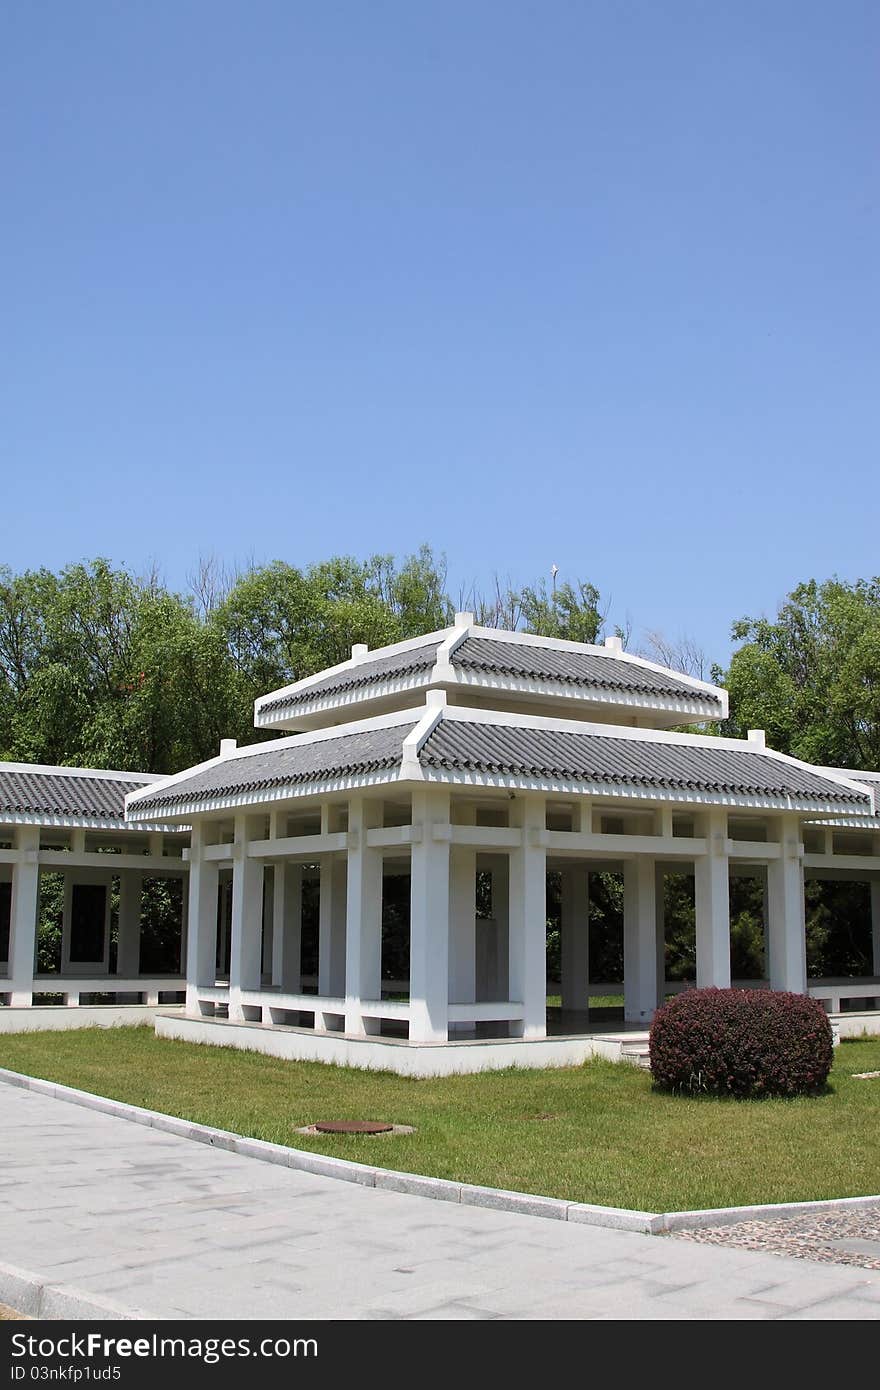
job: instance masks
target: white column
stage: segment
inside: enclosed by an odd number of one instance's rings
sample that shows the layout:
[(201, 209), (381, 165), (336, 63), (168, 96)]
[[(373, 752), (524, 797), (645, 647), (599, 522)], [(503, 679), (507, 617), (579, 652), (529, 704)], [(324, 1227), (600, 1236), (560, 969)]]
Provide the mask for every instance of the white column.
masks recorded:
[(492, 997), (503, 1000), (508, 1000), (512, 997), (510, 987), (510, 880), (511, 876), (510, 857), (505, 855), (496, 858), (492, 871), (492, 904), (493, 916), (496, 923), (496, 945), (497, 949), (496, 970), (496, 993)]
[(272, 908), (272, 983), (286, 993), (301, 993), (302, 868), (301, 864), (285, 861), (277, 861), (274, 866)]
[(526, 1038), (546, 1037), (546, 802), (544, 797), (519, 795), (511, 805), (511, 822), (522, 829), (522, 845), (510, 853), (510, 866), (508, 912), (509, 920), (509, 998), (523, 1003), (524, 1013), (521, 1035)]
[(206, 826), (197, 819), (192, 826), (188, 895), (188, 931), (186, 965), (186, 1012), (192, 1016), (199, 1016), (198, 995), (199, 988), (214, 986), (216, 979), (216, 966), (219, 883), (219, 863), (203, 859), (202, 850), (206, 840)]
[[(476, 851), (464, 846), (454, 846), (451, 851), (450, 878), (449, 1001), (456, 1003), (474, 1003), (476, 995)], [(449, 1032), (473, 1031), (470, 1024), (452, 1025)]]
[(141, 904), (143, 876), (135, 871), (123, 869), (120, 874), (118, 922), (117, 958), (116, 975), (122, 978), (132, 978), (138, 976), (140, 969)]
[(425, 1042), (446, 1041), (448, 1036), (450, 881), (450, 795), (448, 787), (424, 786), (413, 791), (412, 817), (414, 834), (411, 858), (410, 942), (410, 1041)]
[(179, 973), (185, 977), (188, 947), (188, 874), (181, 878), (181, 933), (179, 959)]
[(362, 1035), (377, 1030), (371, 1022), (365, 1022), (361, 1006), (363, 1000), (378, 1000), (381, 995), (381, 930), (383, 865), (381, 851), (367, 846), (367, 832), (381, 822), (382, 804), (354, 795), (349, 804), (346, 909), (345, 1032)]
[(666, 865), (658, 860), (655, 865), (656, 940), (656, 969), (658, 1006), (662, 1006), (666, 999), (666, 956), (665, 925), (665, 879)]
[(655, 862), (648, 854), (624, 861), (624, 1015), (627, 1022), (649, 1023), (657, 1006), (657, 974)]
[(318, 992), (320, 996), (336, 998), (345, 995), (346, 943), (346, 909), (347, 867), (344, 855), (322, 855), (320, 866), (318, 981)]
[(39, 865), (38, 860), (40, 836), (39, 827), (21, 826), (14, 833), (14, 844), (19, 856), (13, 867), (11, 897), (9, 957), (8, 962), (11, 987), (11, 1005), (21, 1007), (32, 1005), (36, 944), (37, 918), (39, 906)]
[(695, 859), (696, 970), (698, 987), (729, 988), (731, 983), (730, 958), (729, 865), (726, 846), (727, 834), (727, 812), (713, 810), (707, 814), (707, 853)]
[(769, 934), (769, 888), (767, 867), (766, 863), (755, 868), (755, 877), (761, 886), (761, 915), (763, 935), (763, 953), (764, 957), (762, 974), (762, 978), (769, 981), (770, 957)]
[(880, 976), (880, 879), (875, 878), (871, 882), (870, 888), (871, 900), (872, 942), (872, 973), (876, 976)]
[[(449, 961), (448, 996), (450, 1003), (473, 1003), (477, 996), (476, 888), (477, 872), (477, 850), (464, 846), (452, 846), (450, 856)], [(474, 806), (461, 807), (458, 823), (473, 825), (476, 819)], [(473, 1033), (473, 1023), (449, 1024), (449, 1034)]]
[(589, 872), (587, 863), (565, 865), (561, 873), (561, 1003), (563, 1009), (586, 1010), (589, 1006)]
[(261, 860), (248, 857), (249, 819), (245, 814), (235, 816), (235, 833), (234, 837), (229, 1006), (229, 1020), (241, 1021), (244, 1016), (240, 997), (242, 992), (259, 990), (261, 986), (263, 900), (263, 864)]
[(799, 818), (790, 814), (780, 817), (778, 829), (781, 852), (780, 857), (769, 861), (767, 875), (768, 891), (767, 896), (769, 977), (771, 988), (805, 994), (807, 986), (805, 946), (805, 911), (803, 869), (803, 854)]

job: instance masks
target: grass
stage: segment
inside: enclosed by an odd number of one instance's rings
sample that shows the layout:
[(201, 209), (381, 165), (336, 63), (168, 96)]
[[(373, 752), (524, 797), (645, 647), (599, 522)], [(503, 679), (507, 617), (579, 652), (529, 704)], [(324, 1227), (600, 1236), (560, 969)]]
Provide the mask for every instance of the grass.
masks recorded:
[[(590, 1010), (609, 1008), (624, 1008), (624, 997), (622, 993), (618, 995), (590, 996)], [(561, 995), (547, 995), (547, 1007), (561, 1007)]]
[[(253, 1053), (157, 1039), (149, 1027), (8, 1035), (0, 1037), (0, 1064), (8, 1068), (248, 1135), (409, 1171), (578, 1200), (657, 1211), (868, 1194), (880, 1192), (880, 1080), (855, 1080), (850, 1073), (880, 1069), (880, 1038), (841, 1044), (828, 1090), (819, 1097), (754, 1102), (670, 1097), (653, 1091), (650, 1075), (633, 1067), (596, 1061), (577, 1068), (418, 1080), (310, 1063), (285, 1062)], [(297, 1135), (296, 1128), (321, 1119), (378, 1118), (416, 1126), (414, 1135), (380, 1139)]]

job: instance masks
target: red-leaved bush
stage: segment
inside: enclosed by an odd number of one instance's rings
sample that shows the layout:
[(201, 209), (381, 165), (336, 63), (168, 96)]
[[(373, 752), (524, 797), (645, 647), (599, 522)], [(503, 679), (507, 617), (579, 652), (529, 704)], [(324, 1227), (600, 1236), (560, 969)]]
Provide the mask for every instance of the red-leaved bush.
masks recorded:
[(743, 1097), (786, 1096), (815, 1093), (824, 1086), (833, 1061), (833, 1042), (830, 1022), (820, 1003), (803, 995), (767, 990), (706, 989), (683, 991), (656, 1012), (650, 1032), (650, 1066), (656, 1085), (677, 1092)]

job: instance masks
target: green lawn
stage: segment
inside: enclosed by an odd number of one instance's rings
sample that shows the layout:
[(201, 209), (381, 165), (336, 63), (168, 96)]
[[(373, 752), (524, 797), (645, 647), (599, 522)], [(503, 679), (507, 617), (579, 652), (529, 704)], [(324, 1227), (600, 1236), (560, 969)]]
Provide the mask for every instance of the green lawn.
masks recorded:
[[(310, 1063), (283, 1062), (256, 1054), (156, 1039), (150, 1027), (7, 1035), (0, 1038), (0, 1065), (244, 1134), (409, 1171), (590, 1202), (658, 1210), (880, 1193), (880, 1080), (855, 1080), (850, 1073), (880, 1069), (880, 1039), (844, 1043), (838, 1048), (829, 1091), (818, 1098), (745, 1102), (675, 1098), (653, 1092), (650, 1074), (628, 1066), (597, 1062), (565, 1070), (517, 1071), (433, 1080), (413, 1080)], [(300, 1137), (295, 1128), (320, 1119), (377, 1118), (416, 1126), (413, 1136), (385, 1138)]]

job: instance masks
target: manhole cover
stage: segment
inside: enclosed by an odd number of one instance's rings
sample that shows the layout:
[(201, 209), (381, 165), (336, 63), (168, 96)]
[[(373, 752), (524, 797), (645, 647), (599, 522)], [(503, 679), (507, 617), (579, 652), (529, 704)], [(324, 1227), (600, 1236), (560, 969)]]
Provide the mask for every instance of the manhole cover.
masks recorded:
[(377, 1134), (391, 1132), (394, 1126), (390, 1123), (370, 1121), (327, 1121), (315, 1123), (314, 1128), (318, 1133), (341, 1134)]

